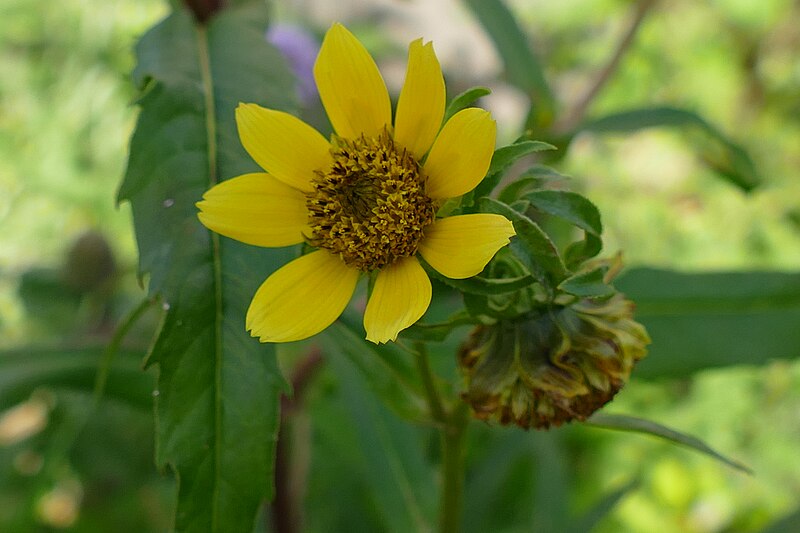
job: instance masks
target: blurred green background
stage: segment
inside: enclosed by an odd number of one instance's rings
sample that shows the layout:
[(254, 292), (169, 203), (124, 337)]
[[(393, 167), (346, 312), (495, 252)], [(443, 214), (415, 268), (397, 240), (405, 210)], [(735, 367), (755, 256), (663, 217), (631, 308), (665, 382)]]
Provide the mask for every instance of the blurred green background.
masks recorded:
[[(62, 0), (5, 0), (0, 7), (0, 371), (0, 409), (13, 408), (0, 418), (0, 531), (163, 531), (169, 527), (174, 482), (154, 471), (151, 399), (152, 374), (138, 370), (158, 318), (155, 310), (147, 311), (119, 352), (104, 400), (95, 408), (91, 394), (97, 362), (118, 323), (144, 296), (135, 277), (136, 253), (128, 205), (116, 206), (114, 198), (126, 161), (127, 142), (136, 118), (135, 92), (129, 80), (134, 40), (168, 12), (166, 2), (151, 0)], [(622, 61), (587, 112), (590, 118), (633, 107), (667, 105), (694, 110), (749, 151), (764, 184), (746, 194), (704, 165), (692, 134), (656, 128), (621, 135), (578, 134), (556, 167), (599, 207), (604, 217), (606, 255), (622, 250), (629, 266), (650, 265), (685, 271), (754, 270), (799, 270), (800, 254), (800, 3), (787, 0), (677, 0), (652, 7)], [(709, 370), (670, 379), (635, 379), (607, 410), (653, 419), (699, 437), (722, 452), (752, 466), (755, 476), (746, 476), (704, 457), (646, 437), (578, 427), (527, 436), (515, 430), (476, 426), (468, 486), (466, 523), (474, 530), (522, 531), (533, 510), (540, 531), (556, 530), (543, 514), (567, 511), (575, 515), (633, 479), (639, 482), (598, 526), (596, 531), (687, 532), (759, 531), (800, 505), (800, 361), (774, 360), (764, 352), (762, 365)], [(519, 136), (526, 110), (516, 89), (503, 80), (501, 64), (471, 13), (456, 1), (419, 2), (386, 0), (379, 2), (276, 2), (277, 19), (301, 24), (319, 36), (334, 19), (347, 23), (371, 48), (395, 90), (402, 79), (406, 42), (420, 35), (433, 39), (452, 92), (482, 84), (495, 91), (484, 103), (496, 114), (503, 144)], [(568, 110), (607, 61), (631, 17), (632, 3), (619, 0), (519, 1), (508, 2), (540, 58), (559, 104)], [(340, 370), (335, 380), (325, 371), (311, 391), (296, 431), (310, 435), (306, 525), (315, 532), (347, 527), (331, 499), (331, 487), (356, 499), (363, 483), (347, 473), (357, 447), (347, 429), (357, 424)], [(363, 531), (378, 523), (367, 502), (354, 503), (351, 516), (362, 516)], [(529, 500), (532, 494), (556, 493), (566, 486), (567, 501)], [(558, 490), (534, 489), (537, 482), (560, 483)], [(547, 473), (539, 457), (564, 467)], [(392, 428), (398, 423), (380, 409), (377, 416)], [(441, 13), (450, 17), (442, 30)]]

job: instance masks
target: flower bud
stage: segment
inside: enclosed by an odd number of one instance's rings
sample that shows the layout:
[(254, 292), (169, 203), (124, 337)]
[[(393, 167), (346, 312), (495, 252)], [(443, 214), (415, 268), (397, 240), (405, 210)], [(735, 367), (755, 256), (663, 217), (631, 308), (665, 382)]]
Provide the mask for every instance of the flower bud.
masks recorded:
[(459, 351), (459, 364), (466, 379), (466, 390), (461, 397), (471, 405), (475, 418), (507, 425), (512, 423), (524, 428), (548, 428), (574, 419), (583, 420), (612, 399), (625, 384), (635, 363), (645, 356), (650, 339), (643, 326), (632, 319), (634, 305), (620, 293), (606, 300), (582, 300), (566, 305), (533, 312), (516, 319), (501, 321), (489, 326), (478, 326)]

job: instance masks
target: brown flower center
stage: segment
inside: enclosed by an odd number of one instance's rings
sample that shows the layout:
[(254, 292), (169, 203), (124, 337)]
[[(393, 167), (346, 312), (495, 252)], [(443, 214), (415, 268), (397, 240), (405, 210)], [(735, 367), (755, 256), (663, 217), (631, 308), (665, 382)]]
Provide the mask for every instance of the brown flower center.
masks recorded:
[(406, 150), (396, 146), (389, 132), (384, 130), (378, 137), (349, 140), (336, 138), (332, 151), (333, 163), (326, 171), (318, 171), (312, 181), (313, 191), (307, 194), (306, 205), (309, 212), (309, 225), (312, 231), (309, 241), (313, 246), (326, 249), (339, 256), (348, 265), (366, 272), (386, 266), (401, 258), (414, 255), (423, 236), (424, 228), (434, 220), (436, 205), (424, 190), (424, 177), (416, 160)]

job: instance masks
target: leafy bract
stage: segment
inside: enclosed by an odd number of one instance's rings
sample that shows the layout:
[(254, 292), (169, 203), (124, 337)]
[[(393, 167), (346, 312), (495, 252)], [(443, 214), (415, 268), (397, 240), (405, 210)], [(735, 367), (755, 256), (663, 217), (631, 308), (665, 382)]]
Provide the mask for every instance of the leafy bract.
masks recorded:
[(454, 97), (448, 105), (445, 111), (443, 122), (444, 124), (454, 115), (458, 112), (470, 106), (482, 97), (492, 94), (489, 88), (479, 86), (468, 89)]
[(194, 205), (214, 183), (257, 169), (239, 144), (233, 113), (239, 102), (252, 102), (279, 109), (291, 108), (292, 80), (280, 54), (264, 41), (264, 6), (255, 1), (224, 10), (205, 25), (198, 25), (189, 13), (179, 9), (143, 36), (136, 48), (138, 64), (133, 77), (144, 93), (139, 102), (141, 111), (131, 143), (127, 170), (118, 197), (131, 203), (140, 258), (140, 273), (149, 277), (149, 294), (160, 299), (167, 312), (147, 361), (160, 367), (156, 401), (157, 465), (171, 467), (178, 479), (178, 501), (174, 528), (178, 531), (251, 531), (261, 502), (271, 496), (274, 446), (279, 419), (279, 396), (285, 384), (276, 365), (273, 346), (259, 344), (246, 334), (244, 315), (254, 291), (265, 277), (288, 259), (288, 252), (254, 248), (211, 234), (199, 223)]
[(482, 198), (479, 205), (482, 211), (499, 214), (504, 216), (512, 221), (516, 234), (512, 239), (509, 247), (522, 262), (534, 278), (546, 288), (551, 290), (567, 277), (568, 272), (562, 260), (556, 247), (546, 233), (531, 219), (506, 204), (490, 198)]

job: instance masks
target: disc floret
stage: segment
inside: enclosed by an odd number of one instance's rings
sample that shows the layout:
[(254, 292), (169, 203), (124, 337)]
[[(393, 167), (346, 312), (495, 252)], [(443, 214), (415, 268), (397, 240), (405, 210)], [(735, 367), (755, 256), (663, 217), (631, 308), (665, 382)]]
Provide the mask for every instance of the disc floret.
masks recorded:
[(353, 140), (336, 137), (331, 151), (332, 163), (328, 169), (318, 171), (312, 181), (313, 190), (305, 195), (311, 233), (308, 237), (309, 244), (326, 249), (339, 256), (347, 265), (365, 272), (376, 270), (393, 263), (400, 258), (413, 256), (416, 252), (425, 228), (435, 220), (436, 204), (425, 192), (425, 179), (418, 163), (410, 153), (396, 144), (388, 131), (384, 130), (379, 136), (373, 138), (362, 136)]

